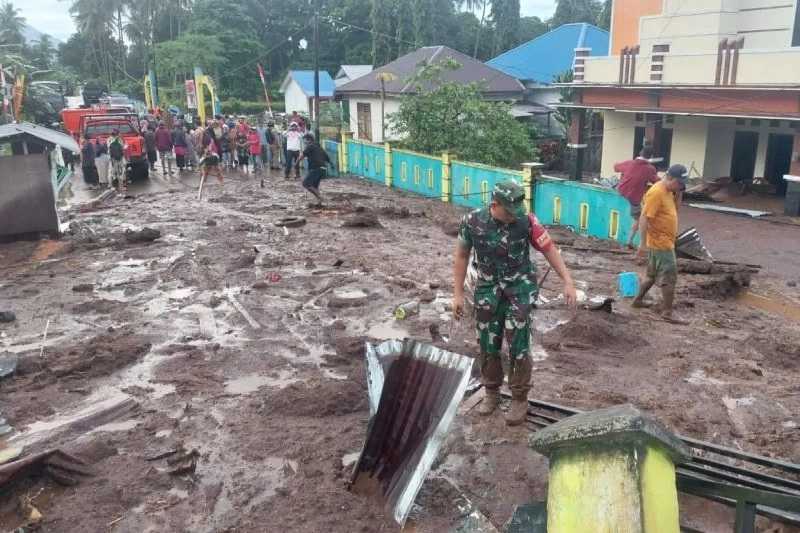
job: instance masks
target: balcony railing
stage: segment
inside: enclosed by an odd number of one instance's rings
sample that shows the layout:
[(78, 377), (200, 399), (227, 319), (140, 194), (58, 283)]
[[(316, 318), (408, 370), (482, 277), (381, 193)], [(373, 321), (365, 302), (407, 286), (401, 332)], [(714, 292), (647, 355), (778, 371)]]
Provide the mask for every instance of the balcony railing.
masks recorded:
[(578, 80), (575, 84), (633, 85), (653, 85), (746, 86), (773, 86), (777, 87), (800, 86), (800, 49), (762, 50), (737, 49), (738, 41), (716, 52), (687, 54), (670, 54), (667, 49), (655, 50), (651, 53), (633, 54), (618, 56), (602, 56), (586, 57), (583, 62), (583, 80)]

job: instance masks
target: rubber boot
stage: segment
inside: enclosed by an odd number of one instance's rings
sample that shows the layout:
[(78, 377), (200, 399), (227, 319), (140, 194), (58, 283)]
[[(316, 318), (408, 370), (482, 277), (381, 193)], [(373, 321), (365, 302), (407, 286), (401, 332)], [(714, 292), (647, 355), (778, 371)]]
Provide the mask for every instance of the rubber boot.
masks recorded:
[(493, 389), (485, 388), (485, 394), (484, 398), (479, 405), (477, 411), (480, 415), (485, 416), (491, 415), (498, 407), (500, 398), (499, 389)]
[(520, 399), (512, 399), (509, 409), (505, 416), (505, 421), (508, 426), (517, 426), (522, 424), (526, 420), (528, 404), (526, 400)]
[(662, 296), (662, 302), (659, 309), (661, 316), (667, 319), (672, 319), (672, 311), (674, 302), (675, 288), (675, 284), (663, 284), (661, 288)]

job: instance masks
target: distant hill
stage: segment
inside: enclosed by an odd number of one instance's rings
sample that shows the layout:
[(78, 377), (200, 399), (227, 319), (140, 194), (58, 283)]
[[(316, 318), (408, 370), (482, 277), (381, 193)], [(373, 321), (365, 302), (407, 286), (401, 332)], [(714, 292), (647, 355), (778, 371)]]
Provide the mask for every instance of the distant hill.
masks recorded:
[[(26, 42), (26, 43), (30, 44), (36, 41), (39, 41), (44, 34), (38, 30), (26, 24), (23, 30), (23, 36)], [(50, 36), (54, 46), (56, 47), (63, 42), (51, 35)]]

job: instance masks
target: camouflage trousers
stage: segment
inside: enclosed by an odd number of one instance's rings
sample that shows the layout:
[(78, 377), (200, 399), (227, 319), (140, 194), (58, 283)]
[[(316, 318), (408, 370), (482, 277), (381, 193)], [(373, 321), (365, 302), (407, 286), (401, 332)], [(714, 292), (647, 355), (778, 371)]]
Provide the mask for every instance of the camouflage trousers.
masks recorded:
[(500, 354), (504, 338), (508, 347), (510, 358), (509, 384), (514, 398), (526, 399), (529, 390), (532, 366), (529, 355), (530, 334), (532, 305), (538, 291), (534, 273), (512, 282), (500, 282), (476, 287), (474, 296), (476, 320), (476, 330), (481, 352), (481, 372), (483, 385), (489, 389), (501, 387), (503, 380), (503, 370)]

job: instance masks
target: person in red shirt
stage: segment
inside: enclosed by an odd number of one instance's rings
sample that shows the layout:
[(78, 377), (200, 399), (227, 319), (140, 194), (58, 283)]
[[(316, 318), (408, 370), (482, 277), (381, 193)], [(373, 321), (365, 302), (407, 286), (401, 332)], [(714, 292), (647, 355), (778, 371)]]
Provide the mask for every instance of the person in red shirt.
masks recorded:
[(638, 231), (642, 200), (649, 184), (655, 183), (659, 181), (656, 168), (649, 161), (653, 156), (653, 149), (647, 145), (642, 148), (638, 157), (634, 159), (614, 164), (614, 171), (622, 174), (621, 179), (617, 187), (618, 192), (631, 203), (631, 215), (634, 221), (627, 245), (632, 248), (633, 240)]

